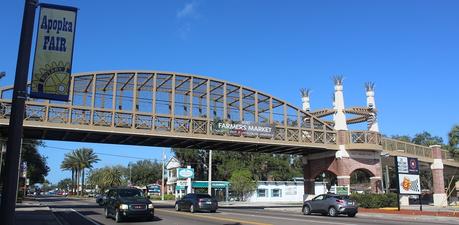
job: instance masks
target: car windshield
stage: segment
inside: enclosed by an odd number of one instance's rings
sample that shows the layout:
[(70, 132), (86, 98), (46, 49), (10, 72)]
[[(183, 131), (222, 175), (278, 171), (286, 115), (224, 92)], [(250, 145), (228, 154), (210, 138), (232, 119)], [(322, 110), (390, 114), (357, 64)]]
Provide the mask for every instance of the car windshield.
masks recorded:
[(119, 191), (119, 196), (122, 197), (142, 197), (144, 196), (142, 192), (140, 190), (132, 189), (122, 189), (120, 190)]

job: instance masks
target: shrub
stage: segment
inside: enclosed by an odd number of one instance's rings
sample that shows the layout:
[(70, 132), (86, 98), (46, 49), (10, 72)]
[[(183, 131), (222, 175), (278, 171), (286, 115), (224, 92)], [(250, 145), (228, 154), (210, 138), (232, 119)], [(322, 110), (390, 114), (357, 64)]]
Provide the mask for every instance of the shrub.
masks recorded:
[(359, 207), (366, 208), (375, 208), (392, 207), (396, 207), (397, 205), (397, 196), (395, 193), (381, 194), (376, 194), (372, 193), (366, 194), (357, 194), (357, 193), (351, 195), (351, 199), (355, 200), (359, 206)]
[[(164, 200), (175, 200), (175, 195), (171, 194), (165, 194), (164, 196)], [(149, 198), (153, 200), (161, 200), (161, 195), (157, 196), (150, 196)]]

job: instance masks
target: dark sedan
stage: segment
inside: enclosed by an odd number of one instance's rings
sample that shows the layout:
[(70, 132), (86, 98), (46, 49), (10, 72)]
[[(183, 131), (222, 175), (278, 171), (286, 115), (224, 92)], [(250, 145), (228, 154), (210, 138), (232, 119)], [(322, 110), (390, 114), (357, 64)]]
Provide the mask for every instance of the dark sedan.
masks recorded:
[(358, 208), (356, 202), (350, 199), (349, 196), (344, 195), (328, 194), (324, 194), (316, 197), (311, 200), (305, 201), (302, 208), (303, 214), (308, 215), (312, 213), (320, 213), (324, 215), (336, 216), (340, 214), (346, 214), (350, 217), (354, 217), (358, 212)]
[(175, 206), (176, 211), (184, 210), (188, 210), (192, 213), (199, 211), (209, 211), (212, 213), (216, 212), (218, 208), (218, 204), (217, 200), (211, 197), (210, 195), (206, 194), (197, 194), (191, 193), (193, 194), (189, 194), (185, 195), (182, 199), (176, 201)]
[(108, 191), (106, 200), (105, 201), (105, 216), (114, 218), (116, 222), (120, 222), (127, 218), (140, 218), (152, 220), (154, 217), (154, 207), (151, 201), (145, 197), (142, 191), (138, 189), (134, 188), (115, 188)]

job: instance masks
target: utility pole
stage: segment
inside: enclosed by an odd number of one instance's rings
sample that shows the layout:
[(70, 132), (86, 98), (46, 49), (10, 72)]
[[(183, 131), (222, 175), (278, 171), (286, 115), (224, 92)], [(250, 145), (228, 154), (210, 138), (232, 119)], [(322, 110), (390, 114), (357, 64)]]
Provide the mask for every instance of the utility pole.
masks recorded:
[(128, 165), (129, 169), (129, 186), (132, 186), (132, 174), (131, 170), (132, 166), (131, 168), (131, 163), (130, 161)]
[(208, 177), (208, 193), (211, 197), (212, 195), (212, 188), (211, 190), (212, 184), (211, 186), (212, 182), (212, 150), (209, 150), (209, 160)]
[(165, 180), (164, 176), (165, 158), (165, 149), (163, 149), (162, 156), (162, 175), (161, 190), (161, 200), (164, 201), (164, 189), (165, 187), (164, 182)]
[(38, 0), (25, 0), (25, 2), (18, 55), (12, 100), (11, 116), (10, 117), (6, 156), (6, 162), (4, 172), (4, 176), (2, 176), (4, 186), (2, 191), (2, 195), (0, 209), (0, 218), (2, 218), (2, 224), (7, 225), (15, 225), (15, 213), (16, 199), (18, 188), (18, 175), (20, 151), (23, 132), (23, 122), (25, 110), (25, 101), (27, 97), (27, 82), (30, 58), (30, 54), (32, 41), (34, 21), (36, 8), (38, 4)]

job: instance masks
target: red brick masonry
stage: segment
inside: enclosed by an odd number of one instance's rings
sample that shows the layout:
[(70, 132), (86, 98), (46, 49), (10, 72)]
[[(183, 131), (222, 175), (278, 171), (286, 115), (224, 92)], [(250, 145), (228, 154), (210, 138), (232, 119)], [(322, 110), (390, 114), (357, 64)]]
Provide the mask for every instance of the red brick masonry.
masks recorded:
[(419, 215), (434, 216), (453, 217), (458, 217), (459, 219), (459, 211), (451, 211), (447, 212), (445, 211), (439, 211), (437, 212), (433, 211), (429, 211), (409, 210), (403, 210), (399, 211), (395, 210), (375, 209), (359, 208), (359, 212), (368, 213), (379, 213), (390, 214), (409, 215)]

